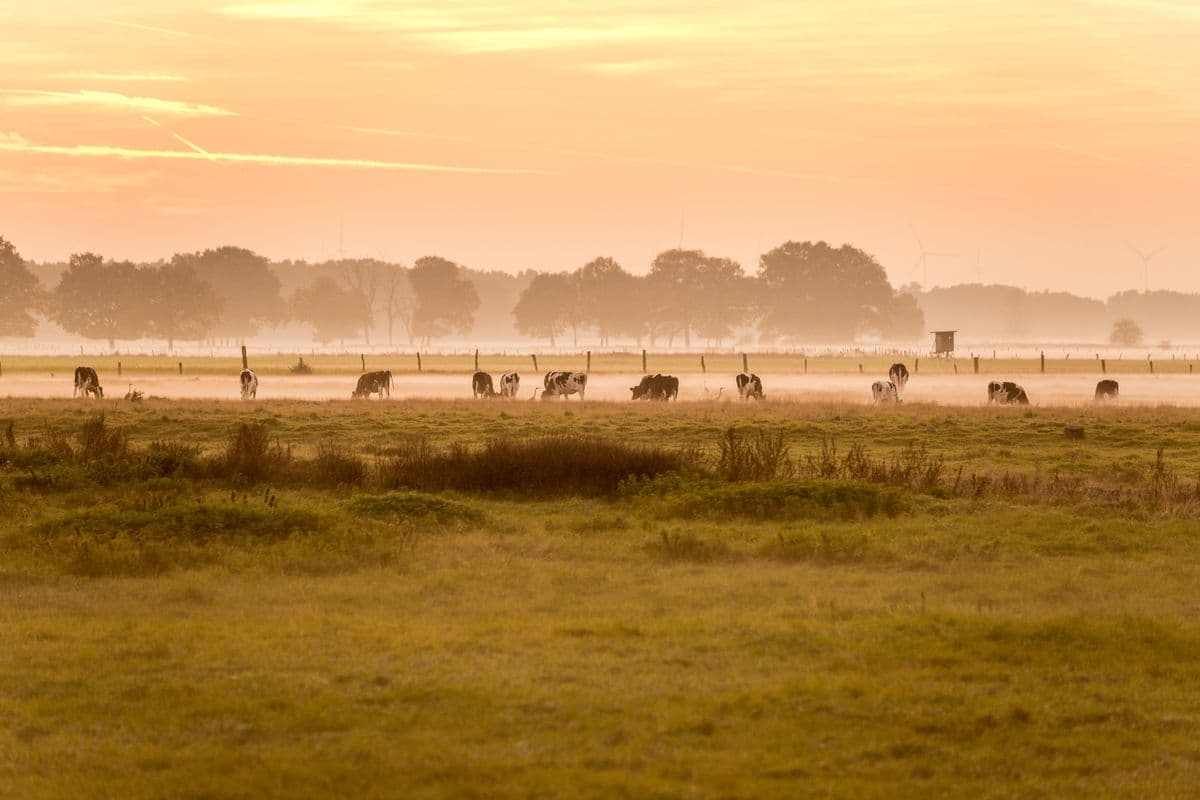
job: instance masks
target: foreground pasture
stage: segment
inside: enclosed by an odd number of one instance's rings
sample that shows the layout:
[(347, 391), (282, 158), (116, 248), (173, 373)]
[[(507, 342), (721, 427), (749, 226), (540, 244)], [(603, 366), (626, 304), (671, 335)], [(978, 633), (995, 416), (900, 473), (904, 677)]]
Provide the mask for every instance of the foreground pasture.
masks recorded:
[[(1200, 554), (1200, 422), (1177, 409), (952, 409), (914, 405), (887, 412), (841, 405), (682, 406), (413, 403), (79, 403), (0, 400), (0, 794), (7, 796), (481, 796), (1186, 796), (1200, 779), (1200, 698), (1193, 688), (1200, 641), (1195, 588)], [(588, 443), (594, 475), (625, 458), (647, 470), (682, 469), (630, 484), (555, 484), (538, 464), (462, 478), (547, 439)], [(1064, 439), (1065, 425), (1084, 427), (1083, 441)]]

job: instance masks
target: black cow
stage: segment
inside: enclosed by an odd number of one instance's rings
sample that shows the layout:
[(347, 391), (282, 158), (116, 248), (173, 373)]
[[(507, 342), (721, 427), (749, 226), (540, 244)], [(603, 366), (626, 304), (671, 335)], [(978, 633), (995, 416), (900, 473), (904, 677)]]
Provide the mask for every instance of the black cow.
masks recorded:
[(356, 387), (352, 395), (352, 399), (367, 398), (374, 393), (378, 393), (381, 399), (386, 395), (389, 399), (392, 386), (392, 373), (388, 371), (375, 371), (362, 374), (359, 378)]
[(475, 398), (484, 397), (486, 398), (495, 396), (491, 374), (477, 370), (473, 375), (472, 382), (473, 395)]
[(903, 363), (895, 363), (890, 368), (888, 374), (889, 380), (893, 383), (898, 394), (903, 392), (909, 378), (909, 372)]
[(1108, 400), (1116, 401), (1119, 397), (1119, 385), (1117, 381), (1109, 379), (1105, 379), (1098, 382), (1095, 389), (1095, 401), (1100, 402)]
[(1029, 405), (1030, 401), (1023, 387), (1013, 382), (990, 381), (987, 386), (989, 406), (994, 403), (1005, 405), (1015, 404), (1020, 405)]
[(99, 398), (103, 398), (103, 392), (96, 370), (91, 367), (80, 366), (75, 369), (74, 376), (74, 382), (73, 397), (77, 395), (86, 398), (89, 394)]
[(735, 381), (740, 397), (744, 400), (752, 398), (760, 400), (764, 397), (762, 385), (760, 378), (756, 374), (750, 373), (740, 373), (736, 376)]
[(241, 372), (239, 377), (241, 396), (242, 400), (255, 399), (258, 386), (258, 380), (256, 374), (248, 368), (244, 368)]
[(587, 373), (564, 371), (552, 371), (547, 373), (544, 378), (544, 390), (542, 394), (542, 399), (554, 397), (566, 397), (572, 394), (579, 393), (581, 400), (585, 399)]
[(632, 400), (644, 399), (665, 401), (678, 398), (679, 382), (677, 377), (656, 374), (644, 376), (638, 385), (631, 388)]

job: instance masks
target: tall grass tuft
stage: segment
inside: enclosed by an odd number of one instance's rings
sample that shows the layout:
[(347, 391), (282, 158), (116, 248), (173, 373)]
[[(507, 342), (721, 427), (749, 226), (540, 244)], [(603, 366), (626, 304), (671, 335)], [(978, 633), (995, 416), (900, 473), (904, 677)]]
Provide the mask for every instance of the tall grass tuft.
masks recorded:
[(227, 442), (224, 453), (214, 463), (218, 476), (243, 480), (253, 484), (278, 475), (291, 463), (291, 451), (284, 449), (277, 439), (273, 442), (266, 427), (258, 423), (241, 423), (233, 432)]
[(719, 440), (716, 470), (719, 476), (729, 481), (766, 481), (789, 477), (794, 473), (794, 466), (789, 457), (789, 449), (785, 442), (782, 432), (770, 433), (758, 429), (751, 437), (741, 434), (733, 427), (729, 427)]
[(128, 453), (128, 439), (124, 433), (107, 425), (104, 414), (100, 413), (89, 418), (82, 427), (78, 435), (79, 446), (75, 456), (81, 462), (114, 461), (123, 460)]

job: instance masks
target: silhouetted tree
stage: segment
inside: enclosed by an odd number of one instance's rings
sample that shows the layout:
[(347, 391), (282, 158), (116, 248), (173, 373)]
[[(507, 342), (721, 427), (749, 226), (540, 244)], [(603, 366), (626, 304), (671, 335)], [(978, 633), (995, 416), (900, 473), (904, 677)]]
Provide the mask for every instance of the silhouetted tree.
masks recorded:
[(460, 266), (441, 257), (427, 256), (417, 260), (408, 275), (414, 294), (416, 305), (413, 317), (413, 328), (417, 338), (427, 346), (434, 337), (441, 337), (451, 333), (467, 333), (472, 327), (474, 314), (480, 304), (478, 293), (470, 280), (462, 276)]
[(878, 332), (886, 339), (894, 341), (915, 339), (921, 336), (925, 329), (925, 316), (915, 296), (905, 293), (897, 293), (892, 299), (889, 307), (880, 315), (877, 325)]
[(16, 336), (27, 337), (35, 335), (37, 324), (32, 312), (38, 309), (44, 298), (40, 283), (30, 270), (12, 243), (0, 235), (0, 336)]
[(630, 311), (637, 306), (631, 302), (638, 286), (635, 277), (626, 271), (613, 258), (601, 257), (593, 260), (579, 269), (576, 274), (580, 316), (583, 321), (595, 327), (602, 347), (609, 345), (611, 336), (617, 333), (626, 332), (635, 326), (631, 324)]
[(869, 254), (848, 244), (835, 249), (823, 241), (801, 243), (790, 241), (761, 256), (759, 267), (759, 306), (762, 313), (762, 333), (812, 341), (850, 342), (861, 332), (880, 329), (880, 315), (892, 309), (895, 294), (881, 265)]
[(136, 339), (147, 333), (147, 319), (145, 313), (145, 300), (151, 289), (147, 270), (140, 269), (130, 262), (105, 262), (100, 255), (92, 253), (72, 254), (67, 270), (52, 294), (51, 317), (65, 330), (88, 338), (107, 340), (110, 349), (114, 348), (116, 339)]
[(1137, 346), (1142, 344), (1144, 340), (1144, 333), (1141, 327), (1133, 320), (1126, 318), (1115, 320), (1109, 337), (1112, 344), (1120, 346)]
[(683, 334), (685, 347), (690, 348), (692, 334), (697, 333), (711, 340), (718, 340), (727, 336), (734, 323), (743, 321), (749, 303), (748, 288), (742, 268), (736, 262), (726, 258), (710, 257), (698, 250), (673, 249), (660, 253), (652, 262), (647, 278), (647, 287), (651, 298), (650, 321), (652, 339), (663, 332), (671, 336)]
[(292, 317), (312, 325), (315, 340), (322, 343), (338, 340), (343, 341), (361, 330), (363, 317), (369, 313), (365, 297), (352, 289), (344, 288), (330, 276), (323, 276), (309, 286), (296, 290), (290, 301)]
[(275, 324), (285, 316), (286, 308), (280, 293), (280, 282), (266, 258), (246, 249), (229, 246), (194, 253), (176, 254), (172, 259), (172, 264), (186, 264), (192, 267), (198, 275), (215, 289), (222, 302), (220, 317), (214, 327), (215, 333), (241, 340), (256, 333), (264, 324)]
[(578, 290), (575, 275), (566, 273), (537, 273), (521, 294), (513, 311), (517, 330), (524, 335), (539, 338), (548, 338), (551, 346), (556, 346), (556, 339), (568, 329), (578, 314)]
[(143, 275), (149, 290), (143, 307), (149, 333), (167, 339), (169, 349), (173, 349), (176, 339), (202, 339), (208, 336), (219, 318), (222, 302), (217, 292), (208, 282), (201, 279), (189, 263), (170, 263), (156, 268), (148, 268)]

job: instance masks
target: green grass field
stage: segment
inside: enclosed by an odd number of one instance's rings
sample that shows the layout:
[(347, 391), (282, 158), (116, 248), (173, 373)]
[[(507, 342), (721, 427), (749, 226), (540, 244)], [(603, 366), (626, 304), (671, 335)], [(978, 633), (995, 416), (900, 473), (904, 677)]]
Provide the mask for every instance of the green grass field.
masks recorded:
[[(985, 409), (910, 405), (883, 412), (859, 406), (786, 404), (665, 406), (454, 402), (316, 403), (0, 401), (0, 790), (3, 797), (1014, 797), (1186, 797), (1200, 784), (1197, 591), (1200, 554), (1200, 419), (1184, 409)], [(628, 463), (655, 475), (612, 485), (597, 476)], [(1064, 427), (1083, 427), (1083, 440), (1065, 438)]]
[[(118, 372), (118, 361), (123, 375), (177, 374), (181, 363), (184, 375), (235, 375), (241, 368), (240, 357), (232, 347), (229, 356), (22, 356), (0, 355), (0, 373), (50, 375), (68, 375), (80, 364), (90, 365), (109, 378)], [(918, 374), (937, 375), (972, 372), (972, 356), (964, 350), (957, 358), (914, 357), (872, 353), (837, 355), (766, 353), (747, 353), (749, 369), (764, 375), (836, 374), (862, 373), (884, 376), (892, 362), (901, 361)], [(358, 355), (250, 354), (249, 365), (260, 375), (286, 375), (301, 357), (315, 374), (359, 374), (364, 362)], [(662, 354), (650, 352), (647, 356), (646, 371), (680, 375), (707, 372), (721, 376), (742, 370), (741, 354), (705, 354), (703, 367), (700, 354)], [(555, 369), (587, 369), (588, 363), (587, 353), (539, 355), (537, 371), (530, 355), (480, 353), (479, 368), (494, 373), (514, 370), (524, 374)], [(1200, 363), (1196, 353), (1179, 354), (1174, 358), (1155, 357), (1152, 367), (1145, 354), (1131, 352), (1122, 357), (1101, 354), (1108, 374), (1194, 374)], [(979, 354), (981, 373), (1018, 375), (1042, 372), (1040, 358), (990, 357), (990, 352)], [(643, 373), (641, 353), (594, 352), (590, 359), (592, 373)], [(1065, 358), (1061, 352), (1047, 352), (1045, 371), (1050, 374), (1103, 374), (1100, 360), (1092, 356)], [(474, 370), (474, 355), (422, 354), (420, 367), (425, 373), (469, 373)], [(364, 355), (367, 370), (389, 369), (396, 374), (410, 374), (419, 371), (415, 352)]]

